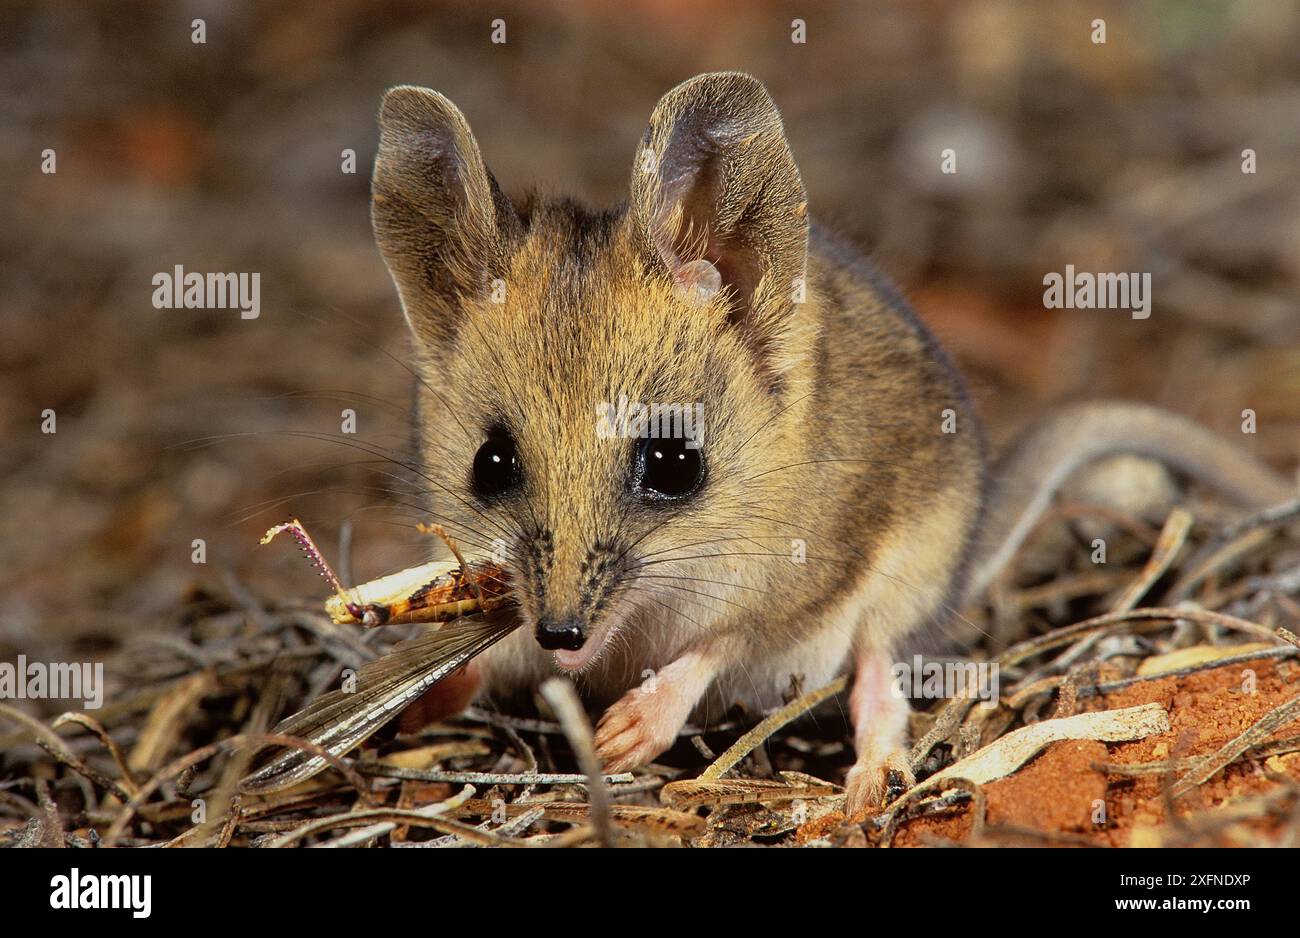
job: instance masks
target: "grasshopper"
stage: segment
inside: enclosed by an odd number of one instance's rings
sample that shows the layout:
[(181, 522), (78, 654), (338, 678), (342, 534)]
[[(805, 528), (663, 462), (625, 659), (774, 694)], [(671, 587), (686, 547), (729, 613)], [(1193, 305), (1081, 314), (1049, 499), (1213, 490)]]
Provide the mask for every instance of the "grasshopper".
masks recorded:
[[(360, 744), (430, 688), (511, 632), (518, 624), (516, 617), (489, 615), (511, 601), (505, 572), (496, 564), (467, 565), (454, 541), (441, 526), (420, 526), (421, 531), (437, 535), (446, 542), (456, 560), (426, 563), (346, 589), (300, 522), (294, 519), (271, 528), (261, 540), (264, 545), (284, 531), (290, 534), (335, 593), (324, 604), (333, 623), (371, 628), (387, 624), (428, 623), (431, 627), (420, 636), (398, 643), (387, 655), (363, 665), (357, 673), (355, 689), (330, 691), (279, 723), (272, 732), (305, 738), (338, 757)], [(321, 756), (295, 749), (283, 753), (242, 781), (241, 790), (248, 793), (267, 793), (284, 789), (314, 776), (330, 764)]]
[(444, 622), (476, 612), (490, 612), (506, 600), (509, 589), (502, 570), (498, 565), (485, 564), (473, 569), (465, 562), (455, 542), (441, 526), (419, 524), (418, 531), (437, 535), (448, 545), (456, 562), (430, 562), (345, 589), (301, 522), (296, 519), (274, 526), (261, 539), (261, 544), (266, 545), (280, 533), (287, 532), (296, 540), (306, 556), (335, 592), (324, 604), (334, 624), (361, 624), (366, 627), (413, 622)]

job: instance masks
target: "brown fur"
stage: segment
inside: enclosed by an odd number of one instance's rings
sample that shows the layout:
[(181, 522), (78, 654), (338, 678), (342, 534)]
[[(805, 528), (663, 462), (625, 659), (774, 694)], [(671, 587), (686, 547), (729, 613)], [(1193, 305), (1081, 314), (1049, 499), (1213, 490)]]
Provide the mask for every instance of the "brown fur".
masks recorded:
[[(385, 98), (374, 182), (374, 227), (415, 336), (420, 376), (417, 433), (432, 513), (474, 551), (503, 542), (526, 622), (547, 614), (580, 617), (589, 629), (614, 628), (612, 641), (580, 677), (592, 700), (607, 705), (654, 671), (703, 649), (678, 670), (709, 690), (698, 703), (701, 716), (741, 700), (753, 708), (777, 704), (794, 679), (810, 687), (852, 667), (851, 650), (882, 652), (937, 616), (958, 590), (981, 503), (982, 447), (961, 383), (928, 333), (855, 254), (808, 223), (804, 189), (772, 101), (752, 77), (731, 73), (699, 77), (669, 92), (656, 109), (634, 164), (629, 207), (597, 214), (568, 201), (532, 197), (512, 207), (487, 171), (463, 116), (443, 97), (421, 89), (397, 88)], [(669, 508), (645, 505), (628, 487), (633, 441), (598, 437), (595, 408), (622, 395), (635, 402), (703, 403), (707, 477), (701, 492)], [(507, 427), (516, 439), (525, 480), (520, 494), (479, 502), (468, 484), (475, 451), (491, 426)], [(551, 657), (522, 628), (483, 658), (488, 693), (523, 691), (556, 670)], [(702, 304), (677, 289), (683, 266), (703, 257), (720, 272), (725, 289)], [(806, 541), (807, 563), (791, 562), (794, 539)], [(941, 432), (945, 409), (956, 412), (957, 433)]]

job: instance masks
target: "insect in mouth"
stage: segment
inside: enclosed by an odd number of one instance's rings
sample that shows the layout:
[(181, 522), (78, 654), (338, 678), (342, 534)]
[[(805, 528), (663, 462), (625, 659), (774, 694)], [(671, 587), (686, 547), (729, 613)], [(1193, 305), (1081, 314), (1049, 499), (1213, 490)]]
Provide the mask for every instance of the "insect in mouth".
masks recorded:
[[(334, 624), (370, 627), (407, 623), (429, 623), (429, 629), (419, 636), (397, 644), (387, 655), (363, 665), (357, 672), (354, 689), (330, 691), (279, 723), (272, 732), (306, 739), (335, 756), (342, 756), (365, 740), (428, 690), (515, 629), (520, 622), (514, 616), (492, 614), (510, 602), (510, 587), (502, 567), (493, 563), (467, 564), (447, 532), (439, 526), (420, 526), (420, 530), (443, 538), (456, 560), (423, 564), (346, 589), (298, 519), (271, 528), (260, 542), (266, 545), (280, 533), (290, 534), (335, 593), (324, 606)], [(267, 793), (284, 789), (316, 775), (330, 764), (324, 757), (297, 749), (286, 751), (246, 778), (239, 787), (246, 793)]]
[(456, 560), (426, 563), (349, 588), (344, 587), (300, 521), (293, 519), (286, 523), (274, 526), (260, 540), (264, 546), (281, 533), (289, 533), (336, 594), (325, 601), (325, 609), (335, 624), (361, 624), (366, 627), (413, 622), (445, 622), (477, 612), (489, 612), (506, 602), (510, 589), (500, 565), (484, 563), (471, 568), (465, 561), (455, 542), (441, 526), (420, 524), (418, 530), (438, 536), (447, 544)]

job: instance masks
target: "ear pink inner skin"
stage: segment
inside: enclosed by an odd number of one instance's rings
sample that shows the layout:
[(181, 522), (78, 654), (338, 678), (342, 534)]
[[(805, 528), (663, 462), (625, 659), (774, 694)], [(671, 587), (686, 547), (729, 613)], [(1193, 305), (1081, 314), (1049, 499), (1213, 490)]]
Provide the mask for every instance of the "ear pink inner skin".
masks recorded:
[(721, 275), (717, 267), (708, 260), (699, 259), (681, 266), (674, 275), (674, 284), (680, 296), (697, 305), (704, 305), (721, 290)]

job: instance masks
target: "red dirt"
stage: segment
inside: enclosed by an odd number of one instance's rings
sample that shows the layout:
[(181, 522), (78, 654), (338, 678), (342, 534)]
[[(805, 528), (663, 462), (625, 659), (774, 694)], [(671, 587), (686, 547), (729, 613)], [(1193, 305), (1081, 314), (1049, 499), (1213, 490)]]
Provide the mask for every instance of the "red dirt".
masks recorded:
[[(1081, 700), (1080, 710), (1118, 709), (1154, 702), (1161, 704), (1169, 715), (1170, 731), (1138, 741), (1109, 744), (1084, 739), (1055, 742), (1013, 775), (985, 785), (987, 831), (995, 842), (1012, 842), (1125, 846), (1157, 846), (1169, 828), (1163, 786), (1170, 780), (1155, 774), (1134, 778), (1100, 770), (1102, 764), (1140, 765), (1209, 754), (1250, 727), (1265, 714), (1300, 694), (1300, 664), (1263, 659), (1178, 677), (1156, 678), (1102, 697)], [(1283, 783), (1267, 776), (1286, 776), (1300, 783), (1300, 751), (1263, 758), (1240, 759), (1177, 802), (1178, 824), (1195, 816), (1277, 788)], [(969, 802), (942, 814), (913, 818), (901, 824), (892, 842), (896, 846), (922, 846), (968, 840), (975, 815)], [(796, 838), (799, 843), (843, 833), (843, 816), (836, 812), (802, 826)], [(1278, 729), (1270, 739), (1283, 739), (1300, 733), (1300, 719)], [(1250, 821), (1254, 833), (1270, 833), (1266, 821)], [(1254, 676), (1253, 692), (1245, 692), (1248, 674)], [(866, 843), (860, 833), (849, 842)]]
[[(1159, 842), (1158, 830), (1167, 823), (1161, 776), (1128, 777), (1102, 774), (1095, 766), (1101, 763), (1142, 764), (1209, 753), (1244, 731), (1266, 713), (1300, 693), (1300, 667), (1265, 659), (1188, 675), (1150, 680), (1103, 697), (1081, 701), (1081, 710), (1115, 709), (1158, 701), (1169, 712), (1170, 731), (1134, 742), (1107, 744), (1091, 741), (1064, 741), (1055, 743), (1015, 774), (984, 786), (987, 803), (986, 823), (992, 828), (1014, 827), (1040, 832), (1058, 841), (1065, 835), (1101, 846), (1132, 846)], [(1262, 759), (1241, 759), (1177, 802), (1179, 819), (1278, 787), (1266, 776), (1266, 770), (1300, 781), (1300, 752)], [(969, 835), (974, 817), (968, 804), (948, 815), (914, 819), (901, 826), (894, 842), (900, 846), (919, 846), (938, 838), (961, 841)], [(1279, 729), (1272, 738), (1284, 738), (1300, 732), (1300, 720)], [(1244, 675), (1252, 669), (1257, 682), (1253, 693), (1243, 692)], [(1104, 815), (1096, 815), (1099, 799), (1104, 799)]]

